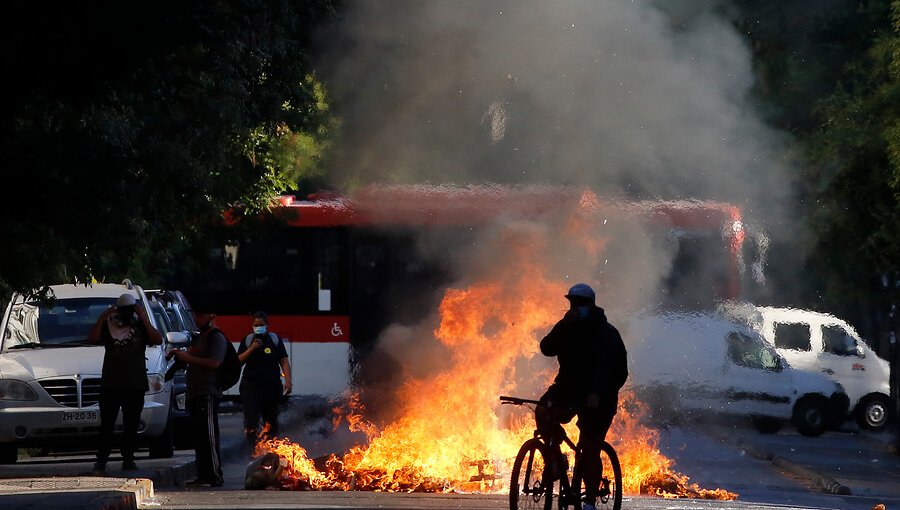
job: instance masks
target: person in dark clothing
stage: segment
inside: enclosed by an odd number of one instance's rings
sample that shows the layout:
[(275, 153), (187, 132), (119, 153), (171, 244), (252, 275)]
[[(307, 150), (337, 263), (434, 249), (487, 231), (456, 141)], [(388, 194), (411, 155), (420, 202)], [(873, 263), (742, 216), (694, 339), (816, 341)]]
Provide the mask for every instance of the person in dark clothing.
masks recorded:
[(565, 315), (540, 342), (541, 352), (546, 356), (558, 358), (559, 370), (554, 382), (540, 399), (543, 405), (537, 407), (536, 416), (538, 428), (548, 437), (557, 437), (562, 423), (567, 423), (577, 414), (585, 482), (587, 490), (585, 510), (593, 510), (598, 494), (602, 472), (600, 449), (617, 410), (619, 389), (624, 385), (628, 375), (626, 349), (618, 330), (609, 323), (602, 308), (595, 305), (595, 292), (587, 284), (577, 284), (570, 288), (566, 296), (570, 303), (570, 309)]
[(123, 428), (121, 448), (123, 470), (137, 470), (134, 460), (138, 430), (145, 394), (149, 389), (145, 359), (147, 346), (162, 344), (162, 336), (152, 325), (143, 306), (139, 307), (133, 294), (125, 293), (118, 298), (116, 305), (103, 312), (89, 333), (88, 343), (104, 345), (104, 354), (99, 401), (100, 422), (99, 443), (94, 471), (104, 472), (112, 449), (113, 433), (120, 409), (122, 413)]
[(195, 460), (197, 479), (185, 483), (185, 487), (213, 486), (218, 487), (223, 485), (218, 410), (222, 393), (219, 386), (217, 370), (224, 360), (228, 341), (224, 335), (214, 324), (214, 315), (196, 312), (195, 319), (200, 328), (199, 334), (187, 351), (173, 350), (169, 352), (167, 358), (175, 358), (177, 362), (186, 364), (186, 392), (187, 406), (190, 418), (190, 428), (195, 448)]
[[(265, 432), (266, 437), (277, 437), (279, 432), (278, 419), (280, 402), (283, 394), (290, 394), (292, 390), (291, 370), (285, 345), (276, 334), (268, 330), (268, 316), (263, 312), (256, 312), (253, 317), (253, 332), (244, 339), (238, 349), (238, 358), (244, 365), (239, 388), (244, 418), (245, 435), (252, 449)], [(265, 424), (260, 430), (260, 419)], [(281, 378), (284, 374), (284, 386)]]

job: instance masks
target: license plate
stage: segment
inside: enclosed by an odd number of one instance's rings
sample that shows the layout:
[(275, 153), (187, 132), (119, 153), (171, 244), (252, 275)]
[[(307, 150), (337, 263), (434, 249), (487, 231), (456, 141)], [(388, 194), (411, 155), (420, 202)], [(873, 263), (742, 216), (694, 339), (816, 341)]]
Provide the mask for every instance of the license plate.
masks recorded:
[(87, 411), (78, 411), (64, 412), (62, 415), (62, 424), (73, 424), (96, 423), (98, 420), (98, 412), (89, 410)]

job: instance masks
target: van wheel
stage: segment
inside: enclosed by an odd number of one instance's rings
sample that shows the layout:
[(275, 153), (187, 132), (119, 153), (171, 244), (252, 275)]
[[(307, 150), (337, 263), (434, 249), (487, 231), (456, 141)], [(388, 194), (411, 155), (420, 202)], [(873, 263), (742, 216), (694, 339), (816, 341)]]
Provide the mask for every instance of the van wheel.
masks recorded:
[(0, 445), (0, 464), (15, 464), (18, 459), (18, 448), (14, 445)]
[(755, 430), (763, 434), (773, 434), (778, 432), (784, 425), (784, 421), (775, 418), (767, 417), (755, 417), (751, 419), (751, 423)]
[(879, 432), (885, 430), (889, 416), (889, 401), (886, 396), (879, 394), (874, 394), (866, 397), (860, 401), (856, 408), (856, 419), (860, 428)]
[(810, 437), (818, 436), (825, 432), (828, 422), (827, 405), (827, 401), (824, 397), (818, 396), (807, 396), (802, 398), (795, 404), (794, 408), (792, 421), (797, 429), (802, 435)]

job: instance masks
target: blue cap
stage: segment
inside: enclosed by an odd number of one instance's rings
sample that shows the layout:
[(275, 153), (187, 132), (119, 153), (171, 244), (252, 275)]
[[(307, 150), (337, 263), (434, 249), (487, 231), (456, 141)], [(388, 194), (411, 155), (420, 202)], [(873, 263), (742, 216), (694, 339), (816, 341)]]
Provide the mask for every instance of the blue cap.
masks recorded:
[(566, 298), (579, 297), (588, 299), (592, 302), (596, 301), (595, 300), (595, 293), (593, 289), (588, 285), (583, 283), (578, 283), (570, 288), (568, 292), (565, 296)]

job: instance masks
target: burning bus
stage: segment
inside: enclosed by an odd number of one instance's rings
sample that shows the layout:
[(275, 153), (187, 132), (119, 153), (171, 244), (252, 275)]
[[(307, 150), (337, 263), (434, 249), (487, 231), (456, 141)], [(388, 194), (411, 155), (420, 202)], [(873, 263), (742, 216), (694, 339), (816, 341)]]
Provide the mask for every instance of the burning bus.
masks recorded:
[[(251, 312), (259, 307), (269, 312), (271, 327), (286, 339), (298, 393), (332, 394), (350, 388), (334, 405), (332, 420), (366, 436), (355, 447), (325, 459), (309, 459), (303, 447), (286, 437), (261, 442), (257, 454), (275, 453), (286, 462), (281, 482), (284, 487), (346, 490), (503, 492), (514, 453), (535, 428), (530, 415), (499, 408), (498, 394), (539, 395), (554, 375), (553, 360), (539, 355), (538, 340), (566, 309), (564, 293), (573, 281), (591, 281), (614, 324), (629, 311), (655, 304), (692, 308), (712, 307), (715, 301), (739, 297), (743, 275), (743, 221), (737, 208), (727, 204), (695, 201), (673, 202), (611, 200), (582, 188), (479, 186), (376, 186), (364, 188), (349, 197), (321, 193), (300, 201), (285, 196), (274, 214), (282, 218), (262, 235), (243, 234), (238, 224), (223, 228), (221, 244), (215, 251), (215, 271), (198, 286), (180, 285), (188, 291), (213, 296), (219, 325), (231, 339), (242, 338)], [(608, 439), (620, 453), (625, 494), (734, 498), (728, 491), (700, 489), (672, 470), (672, 463), (656, 448), (656, 432), (644, 426), (645, 408), (626, 386)], [(567, 432), (577, 440), (574, 427)]]
[[(670, 307), (710, 308), (718, 301), (739, 298), (746, 281), (745, 228), (740, 210), (735, 205), (709, 201), (633, 201), (605, 199), (586, 188), (549, 186), (516, 187), (492, 185), (464, 186), (365, 186), (350, 197), (328, 193), (313, 194), (303, 200), (282, 196), (267, 229), (245, 232), (233, 225), (222, 229), (220, 244), (211, 251), (210, 273), (190, 282), (177, 282), (189, 294), (209, 296), (219, 326), (232, 341), (246, 336), (254, 310), (266, 310), (271, 328), (283, 337), (295, 371), (294, 384), (303, 394), (333, 395), (343, 392), (351, 382), (351, 368), (371, 354), (379, 336), (392, 325), (415, 325), (437, 309), (445, 290), (455, 282), (473, 277), (479, 271), (491, 273), (491, 262), (502, 263), (508, 252), (476, 263), (483, 269), (473, 269), (471, 252), (488, 243), (485, 236), (503, 237), (507, 226), (531, 223), (548, 225), (562, 244), (575, 244), (589, 259), (577, 261), (582, 270), (578, 277), (615, 290), (606, 307), (634, 309), (654, 304)], [(568, 259), (553, 270), (561, 281), (576, 277)], [(379, 377), (363, 369), (355, 377)]]

